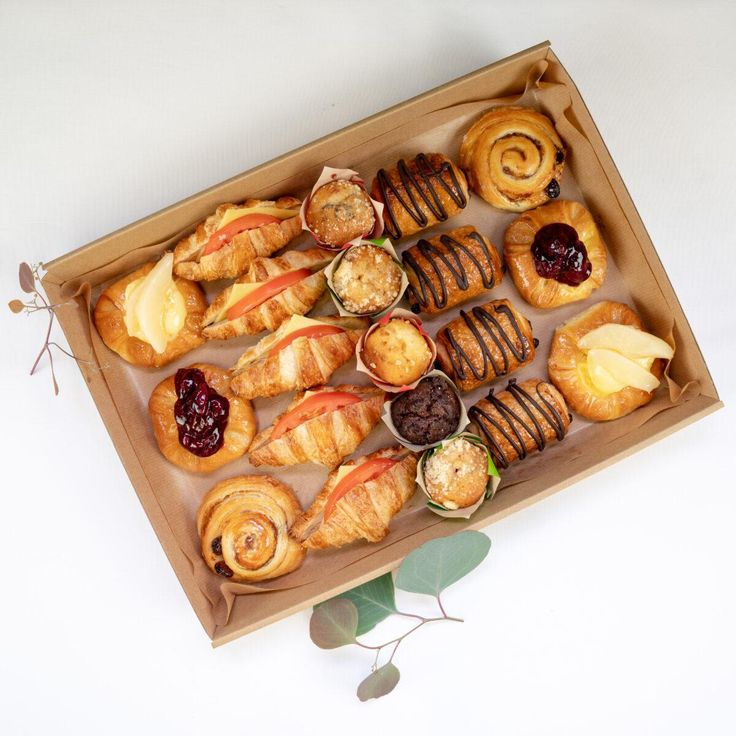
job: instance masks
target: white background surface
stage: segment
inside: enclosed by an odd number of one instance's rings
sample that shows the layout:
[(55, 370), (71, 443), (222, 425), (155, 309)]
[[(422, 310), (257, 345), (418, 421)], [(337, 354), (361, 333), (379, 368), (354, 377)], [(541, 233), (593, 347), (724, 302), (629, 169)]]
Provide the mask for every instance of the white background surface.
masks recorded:
[(4, 475), (0, 543), (3, 601), (0, 611), (0, 731), (4, 734), (333, 734), (482, 732), (496, 734), (734, 734), (733, 694), (736, 681), (733, 454), (736, 347), (734, 301), (736, 172), (733, 2), (376, 2), (0, 2), (0, 197), (2, 302), (19, 295), (15, 273), (19, 260), (45, 261), (247, 168), (464, 73), (548, 38), (580, 89), (645, 220), (728, 408), (540, 504), (489, 528), (494, 547), (484, 566), (445, 593), (446, 607), (467, 622), (428, 627), (406, 641), (397, 655), (402, 681), (390, 697), (362, 705), (353, 692), (370, 667), (369, 654), (354, 648), (324, 653), (309, 642), (306, 611), (213, 652), (180, 588), (125, 475), (76, 366), (59, 359), (60, 397), (53, 398), (48, 368), (32, 379), (27, 374), (45, 330), (44, 316), (14, 316), (1, 308), (0, 433)]

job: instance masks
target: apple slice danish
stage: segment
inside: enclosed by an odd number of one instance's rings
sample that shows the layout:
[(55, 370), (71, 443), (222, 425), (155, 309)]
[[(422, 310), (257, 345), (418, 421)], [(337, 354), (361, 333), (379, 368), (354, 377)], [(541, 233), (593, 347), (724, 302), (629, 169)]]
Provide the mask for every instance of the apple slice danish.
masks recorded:
[(321, 549), (341, 546), (363, 539), (369, 542), (379, 542), (388, 534), (390, 521), (414, 493), (416, 488), (417, 457), (414, 453), (400, 446), (385, 448), (342, 465), (330, 473), (324, 486), (309, 509), (296, 520), (290, 532), (308, 549)]
[(285, 413), (279, 416), (272, 425), (258, 434), (252, 444), (249, 459), (254, 466), (266, 465), (279, 466), (313, 462), (332, 469), (357, 448), (379, 421), (385, 394), (381, 389), (371, 386), (339, 385), (334, 387), (324, 386), (297, 394)]
[(334, 371), (354, 356), (355, 346), (370, 324), (370, 318), (356, 317), (323, 316), (317, 318), (309, 318), (295, 314), (275, 331), (244, 352), (233, 368), (232, 389), (243, 398), (270, 397), (289, 390), (301, 390), (326, 383)]
[(673, 357), (674, 349), (663, 340), (647, 332), (639, 316), (626, 304), (610, 301), (604, 301), (590, 307), (558, 327), (554, 333), (548, 363), (548, 373), (553, 383), (562, 393), (571, 409), (582, 416), (595, 421), (611, 420), (622, 417), (651, 401), (661, 381), (666, 361)]
[(257, 258), (251, 265), (246, 274), (218, 295), (205, 313), (203, 333), (207, 339), (228, 339), (245, 335), (253, 335), (265, 330), (275, 330), (292, 315), (304, 315), (312, 309), (326, 290), (325, 268), (333, 257), (318, 247), (303, 251), (290, 251), (279, 257), (271, 258)]
[(179, 241), (174, 250), (175, 273), (184, 278), (196, 281), (207, 281), (225, 278), (236, 278), (246, 271), (255, 258), (268, 256), (280, 249), (300, 234), (302, 228), (299, 213), (301, 200), (286, 195), (274, 201), (266, 200), (248, 199), (241, 204), (226, 203), (219, 206), (213, 213), (197, 226), (193, 233)]

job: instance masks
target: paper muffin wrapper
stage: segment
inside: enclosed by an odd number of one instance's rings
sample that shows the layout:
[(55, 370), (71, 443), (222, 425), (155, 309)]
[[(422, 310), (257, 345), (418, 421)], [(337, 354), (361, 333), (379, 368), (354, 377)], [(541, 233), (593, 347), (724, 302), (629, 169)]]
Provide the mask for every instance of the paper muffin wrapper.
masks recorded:
[[(406, 309), (396, 308), (383, 316), (368, 329), (361, 337), (356, 346), (356, 369), (370, 377), (374, 385), (389, 393), (396, 393), (411, 390), (431, 371), (437, 356), (437, 351), (435, 343), (422, 327), (422, 321), (413, 313)], [(431, 352), (431, 358), (425, 371), (412, 383), (402, 386), (395, 386), (383, 380), (370, 369), (363, 361), (362, 354), (367, 337), (378, 327), (387, 324), (392, 318), (400, 318), (413, 323), (424, 338)]]
[(434, 376), (439, 376), (448, 382), (458, 399), (460, 406), (460, 415), (457, 427), (446, 437), (435, 442), (422, 445), (411, 444), (399, 433), (392, 419), (391, 412), (391, 406), (396, 397), (392, 400), (384, 403), (382, 414), (382, 419), (395, 438), (404, 446), (416, 452), (420, 452), (436, 446), (444, 442), (450, 437), (454, 436), (462, 432), (470, 422), (466, 409), (459, 392), (451, 379), (444, 373), (437, 369), (433, 369), (422, 378)]
[[(416, 482), (420, 487), (427, 497), (427, 507), (433, 512), (440, 516), (447, 518), (470, 518), (475, 511), (487, 500), (492, 499), (501, 481), (499, 473), (486, 446), (478, 436), (468, 432), (461, 432), (448, 438), (435, 446), (425, 450), (417, 464)], [(453, 509), (448, 509), (436, 503), (427, 491), (424, 479), (424, 466), (428, 458), (447, 443), (457, 437), (461, 437), (479, 446), (485, 450), (488, 464), (488, 481), (486, 490), (474, 504), (465, 508)]]
[[(353, 242), (339, 252), (325, 270), (328, 290), (333, 301), (338, 311), (341, 316), (365, 316), (373, 318), (377, 318), (394, 309), (401, 300), (409, 284), (408, 278), (401, 262), (390, 240), (382, 238), (368, 240), (360, 238), (357, 243)], [(386, 307), (376, 312), (363, 314), (348, 311), (343, 305), (333, 286), (333, 275), (341, 260), (351, 248), (364, 244), (369, 244), (386, 250), (401, 270), (401, 283), (399, 291), (395, 299)]]
[[(383, 232), (383, 213), (384, 205), (370, 197), (364, 181), (357, 171), (349, 169), (338, 169), (325, 166), (308, 196), (304, 198), (300, 210), (300, 217), (302, 229), (309, 232), (314, 238), (319, 247), (332, 251), (339, 251), (357, 243), (366, 238), (379, 238)], [(372, 231), (341, 245), (335, 245), (324, 243), (308, 225), (306, 219), (306, 212), (311, 198), (318, 189), (329, 181), (346, 180), (358, 185), (368, 194), (375, 213), (375, 223)]]

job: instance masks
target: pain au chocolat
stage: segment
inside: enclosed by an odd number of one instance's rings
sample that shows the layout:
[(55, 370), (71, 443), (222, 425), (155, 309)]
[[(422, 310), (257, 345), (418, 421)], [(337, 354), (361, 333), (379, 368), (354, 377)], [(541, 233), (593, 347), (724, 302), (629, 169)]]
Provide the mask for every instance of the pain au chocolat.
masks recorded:
[(469, 191), (465, 175), (451, 160), (441, 153), (420, 153), (408, 162), (402, 159), (388, 169), (380, 169), (377, 173), (372, 186), (371, 194), (374, 199), (384, 204), (384, 231), (393, 240), (408, 236), (446, 220), (462, 211), (469, 201)]
[(503, 276), (501, 259), (494, 245), (471, 225), (467, 225), (428, 239), (422, 239), (402, 254), (402, 258), (409, 282), (408, 296), (414, 312), (438, 313), (473, 298), (485, 290), (489, 290), (500, 284)]
[(533, 336), (531, 323), (515, 309), (508, 299), (499, 299), (475, 307), (468, 312), (461, 310), (460, 315), (439, 330), (436, 338), (437, 356), (443, 371), (453, 380), (460, 390), (467, 391), (506, 375), (531, 362), (534, 358), (537, 342)]

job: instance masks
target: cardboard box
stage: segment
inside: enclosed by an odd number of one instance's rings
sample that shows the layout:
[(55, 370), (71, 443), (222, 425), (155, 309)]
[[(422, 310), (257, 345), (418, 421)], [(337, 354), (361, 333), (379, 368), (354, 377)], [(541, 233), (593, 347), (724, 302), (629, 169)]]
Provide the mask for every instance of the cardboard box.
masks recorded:
[[(58, 319), (77, 358), (89, 388), (137, 494), (194, 609), (214, 645), (222, 644), (393, 569), (410, 550), (430, 539), (466, 528), (481, 528), (557, 491), (721, 407), (715, 386), (675, 294), (641, 220), (598, 131), (574, 83), (545, 42), (444, 85), (237, 176), (48, 263), (43, 285), (55, 304), (82, 290), (76, 308), (59, 309)], [(673, 381), (688, 388), (674, 401), (664, 394), (626, 420), (596, 425), (584, 424), (562, 443), (515, 466), (504, 477), (504, 484), (492, 502), (484, 505), (469, 521), (444, 520), (417, 506), (379, 545), (357, 545), (324, 558), (323, 573), (301, 578), (299, 585), (276, 585), (266, 594), (220, 597), (220, 580), (210, 573), (191, 546), (183, 543), (180, 528), (193, 526), (192, 499), (172, 497), (164, 459), (156, 456), (149, 426), (130, 417), (144, 414), (146, 391), (181, 365), (203, 359), (198, 354), (153, 373), (119, 365), (123, 361), (101, 347), (87, 310), (90, 293), (162, 252), (223, 202), (288, 193), (304, 194), (325, 165), (356, 167), (367, 179), (376, 170), (361, 168), (355, 161), (393, 163), (404, 139), (429, 139), (456, 124), (463, 110), (482, 110), (487, 101), (522, 93), (531, 67), (545, 70), (540, 85), (564, 107), (564, 123), (572, 142), (565, 137), (574, 179), (601, 228), (617, 272), (626, 285), (631, 302), (658, 334), (670, 330), (678, 348), (670, 370)], [(226, 468), (204, 484), (245, 472), (240, 467)], [(544, 358), (538, 358), (534, 372), (544, 377)], [(591, 300), (577, 305), (571, 313), (584, 309)], [(418, 152), (409, 146), (402, 155)], [(230, 365), (229, 357), (218, 364)]]

